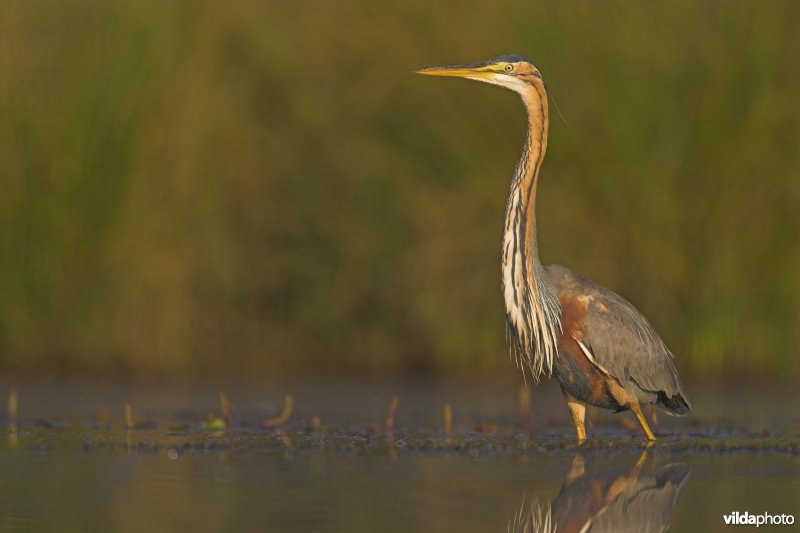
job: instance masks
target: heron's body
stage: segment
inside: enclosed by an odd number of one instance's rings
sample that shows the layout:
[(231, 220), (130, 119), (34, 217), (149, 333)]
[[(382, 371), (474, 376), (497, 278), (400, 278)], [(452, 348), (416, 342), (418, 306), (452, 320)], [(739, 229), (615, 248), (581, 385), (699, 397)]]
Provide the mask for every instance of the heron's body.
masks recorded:
[(689, 407), (670, 353), (655, 331), (646, 320), (631, 304), (615, 293), (560, 265), (547, 265), (544, 270), (551, 283), (557, 288), (561, 307), (562, 331), (558, 338), (559, 357), (554, 360), (553, 374), (566, 393), (590, 405), (615, 410), (635, 409), (634, 404), (657, 404), (671, 414), (682, 415), (689, 411)]
[(548, 108), (546, 89), (539, 72), (530, 62), (518, 56), (501, 56), (485, 62), (460, 66), (437, 67), (418, 71), (422, 74), (463, 77), (506, 87), (520, 94), (527, 111), (528, 126), (522, 155), (515, 168), (507, 201), (502, 248), (502, 285), (510, 343), (519, 365), (528, 367), (536, 380), (542, 374), (554, 376), (561, 385), (580, 440), (585, 440), (584, 421), (585, 404), (617, 410), (631, 410), (636, 416), (649, 440), (654, 438), (641, 412), (640, 404), (657, 404), (671, 414), (682, 415), (691, 409), (681, 385), (669, 351), (645, 318), (628, 302), (611, 291), (559, 265), (542, 265), (538, 256), (535, 210), (538, 175), (547, 148)]

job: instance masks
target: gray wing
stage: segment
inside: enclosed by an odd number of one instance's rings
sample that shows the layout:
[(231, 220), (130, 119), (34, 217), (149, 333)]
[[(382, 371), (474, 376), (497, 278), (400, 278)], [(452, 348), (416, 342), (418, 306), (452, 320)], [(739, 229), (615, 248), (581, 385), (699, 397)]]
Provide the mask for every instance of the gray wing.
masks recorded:
[(642, 533), (666, 531), (670, 523), (680, 494), (689, 476), (690, 470), (684, 463), (667, 465), (655, 475), (639, 477), (635, 484), (624, 491), (592, 525), (591, 531), (604, 532), (619, 532), (628, 531)]
[(587, 312), (583, 342), (598, 363), (625, 386), (632, 379), (641, 389), (655, 393), (663, 392), (670, 398), (678, 394), (688, 403), (672, 359), (672, 355), (652, 326), (634, 306), (612, 291), (583, 277), (561, 265), (547, 265), (546, 270), (550, 279), (562, 295), (582, 296), (587, 299)]

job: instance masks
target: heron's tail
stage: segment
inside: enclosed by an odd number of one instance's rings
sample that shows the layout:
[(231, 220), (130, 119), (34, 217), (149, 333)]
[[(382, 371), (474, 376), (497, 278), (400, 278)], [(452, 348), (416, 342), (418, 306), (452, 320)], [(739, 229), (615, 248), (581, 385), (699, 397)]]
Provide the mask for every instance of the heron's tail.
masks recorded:
[(663, 392), (659, 392), (657, 403), (669, 414), (676, 416), (681, 416), (685, 415), (691, 411), (691, 406), (686, 398), (681, 393), (677, 393), (670, 397)]

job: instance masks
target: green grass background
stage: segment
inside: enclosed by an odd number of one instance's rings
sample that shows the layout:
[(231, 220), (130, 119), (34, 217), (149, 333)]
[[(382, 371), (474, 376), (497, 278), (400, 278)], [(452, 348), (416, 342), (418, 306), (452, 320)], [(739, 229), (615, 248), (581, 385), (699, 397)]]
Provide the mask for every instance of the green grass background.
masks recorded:
[(624, 295), (648, 316), (677, 356), (680, 372), (697, 376), (800, 376), (800, 60), (800, 3), (785, 1), (569, 2), (277, 1), (258, 2), (14, 0), (0, 4), (0, 372), (127, 372), (142, 375), (241, 373), (494, 373), (508, 371), (499, 276), (500, 236), (507, 185), (525, 132), (522, 106), (511, 92), (459, 80), (426, 79), (411, 74), (417, 68), (520, 52), (536, 62), (570, 125), (554, 118), (538, 201), (540, 251), (545, 262), (561, 262)]

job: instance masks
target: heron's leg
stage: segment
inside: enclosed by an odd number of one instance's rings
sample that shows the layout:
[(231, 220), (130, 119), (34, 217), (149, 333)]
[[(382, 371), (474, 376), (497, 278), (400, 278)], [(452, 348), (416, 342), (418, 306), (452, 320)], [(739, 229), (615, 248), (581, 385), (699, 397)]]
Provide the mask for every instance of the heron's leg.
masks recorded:
[(586, 437), (584, 425), (585, 415), (585, 405), (563, 389), (562, 388), (566, 401), (567, 405), (576, 428), (579, 444), (580, 444), (586, 441)]
[(637, 461), (630, 474), (626, 476), (621, 475), (610, 484), (606, 498), (608, 502), (610, 502), (617, 498), (619, 495), (637, 482), (641, 469), (645, 462), (647, 457), (647, 449), (645, 449)]
[(644, 431), (648, 441), (656, 441), (655, 437), (649, 427), (643, 414), (638, 400), (635, 396), (624, 389), (615, 378), (607, 378), (606, 383), (607, 389), (611, 395), (619, 405), (632, 411)]
[(651, 405), (649, 411), (649, 418), (653, 429), (660, 432), (657, 414), (657, 410), (655, 405)]
[(580, 455), (576, 455), (573, 459), (570, 469), (566, 477), (566, 481), (570, 482), (582, 477), (585, 475), (585, 463), (583, 457)]
[(634, 475), (638, 477), (639, 473), (647, 458), (648, 450), (649, 446), (647, 446), (642, 453), (638, 459), (635, 465), (631, 475)]
[(650, 429), (644, 416), (639, 405), (638, 401), (634, 401), (628, 406), (634, 414), (641, 426), (645, 433), (648, 440), (651, 441), (655, 441), (656, 439), (654, 435)]

